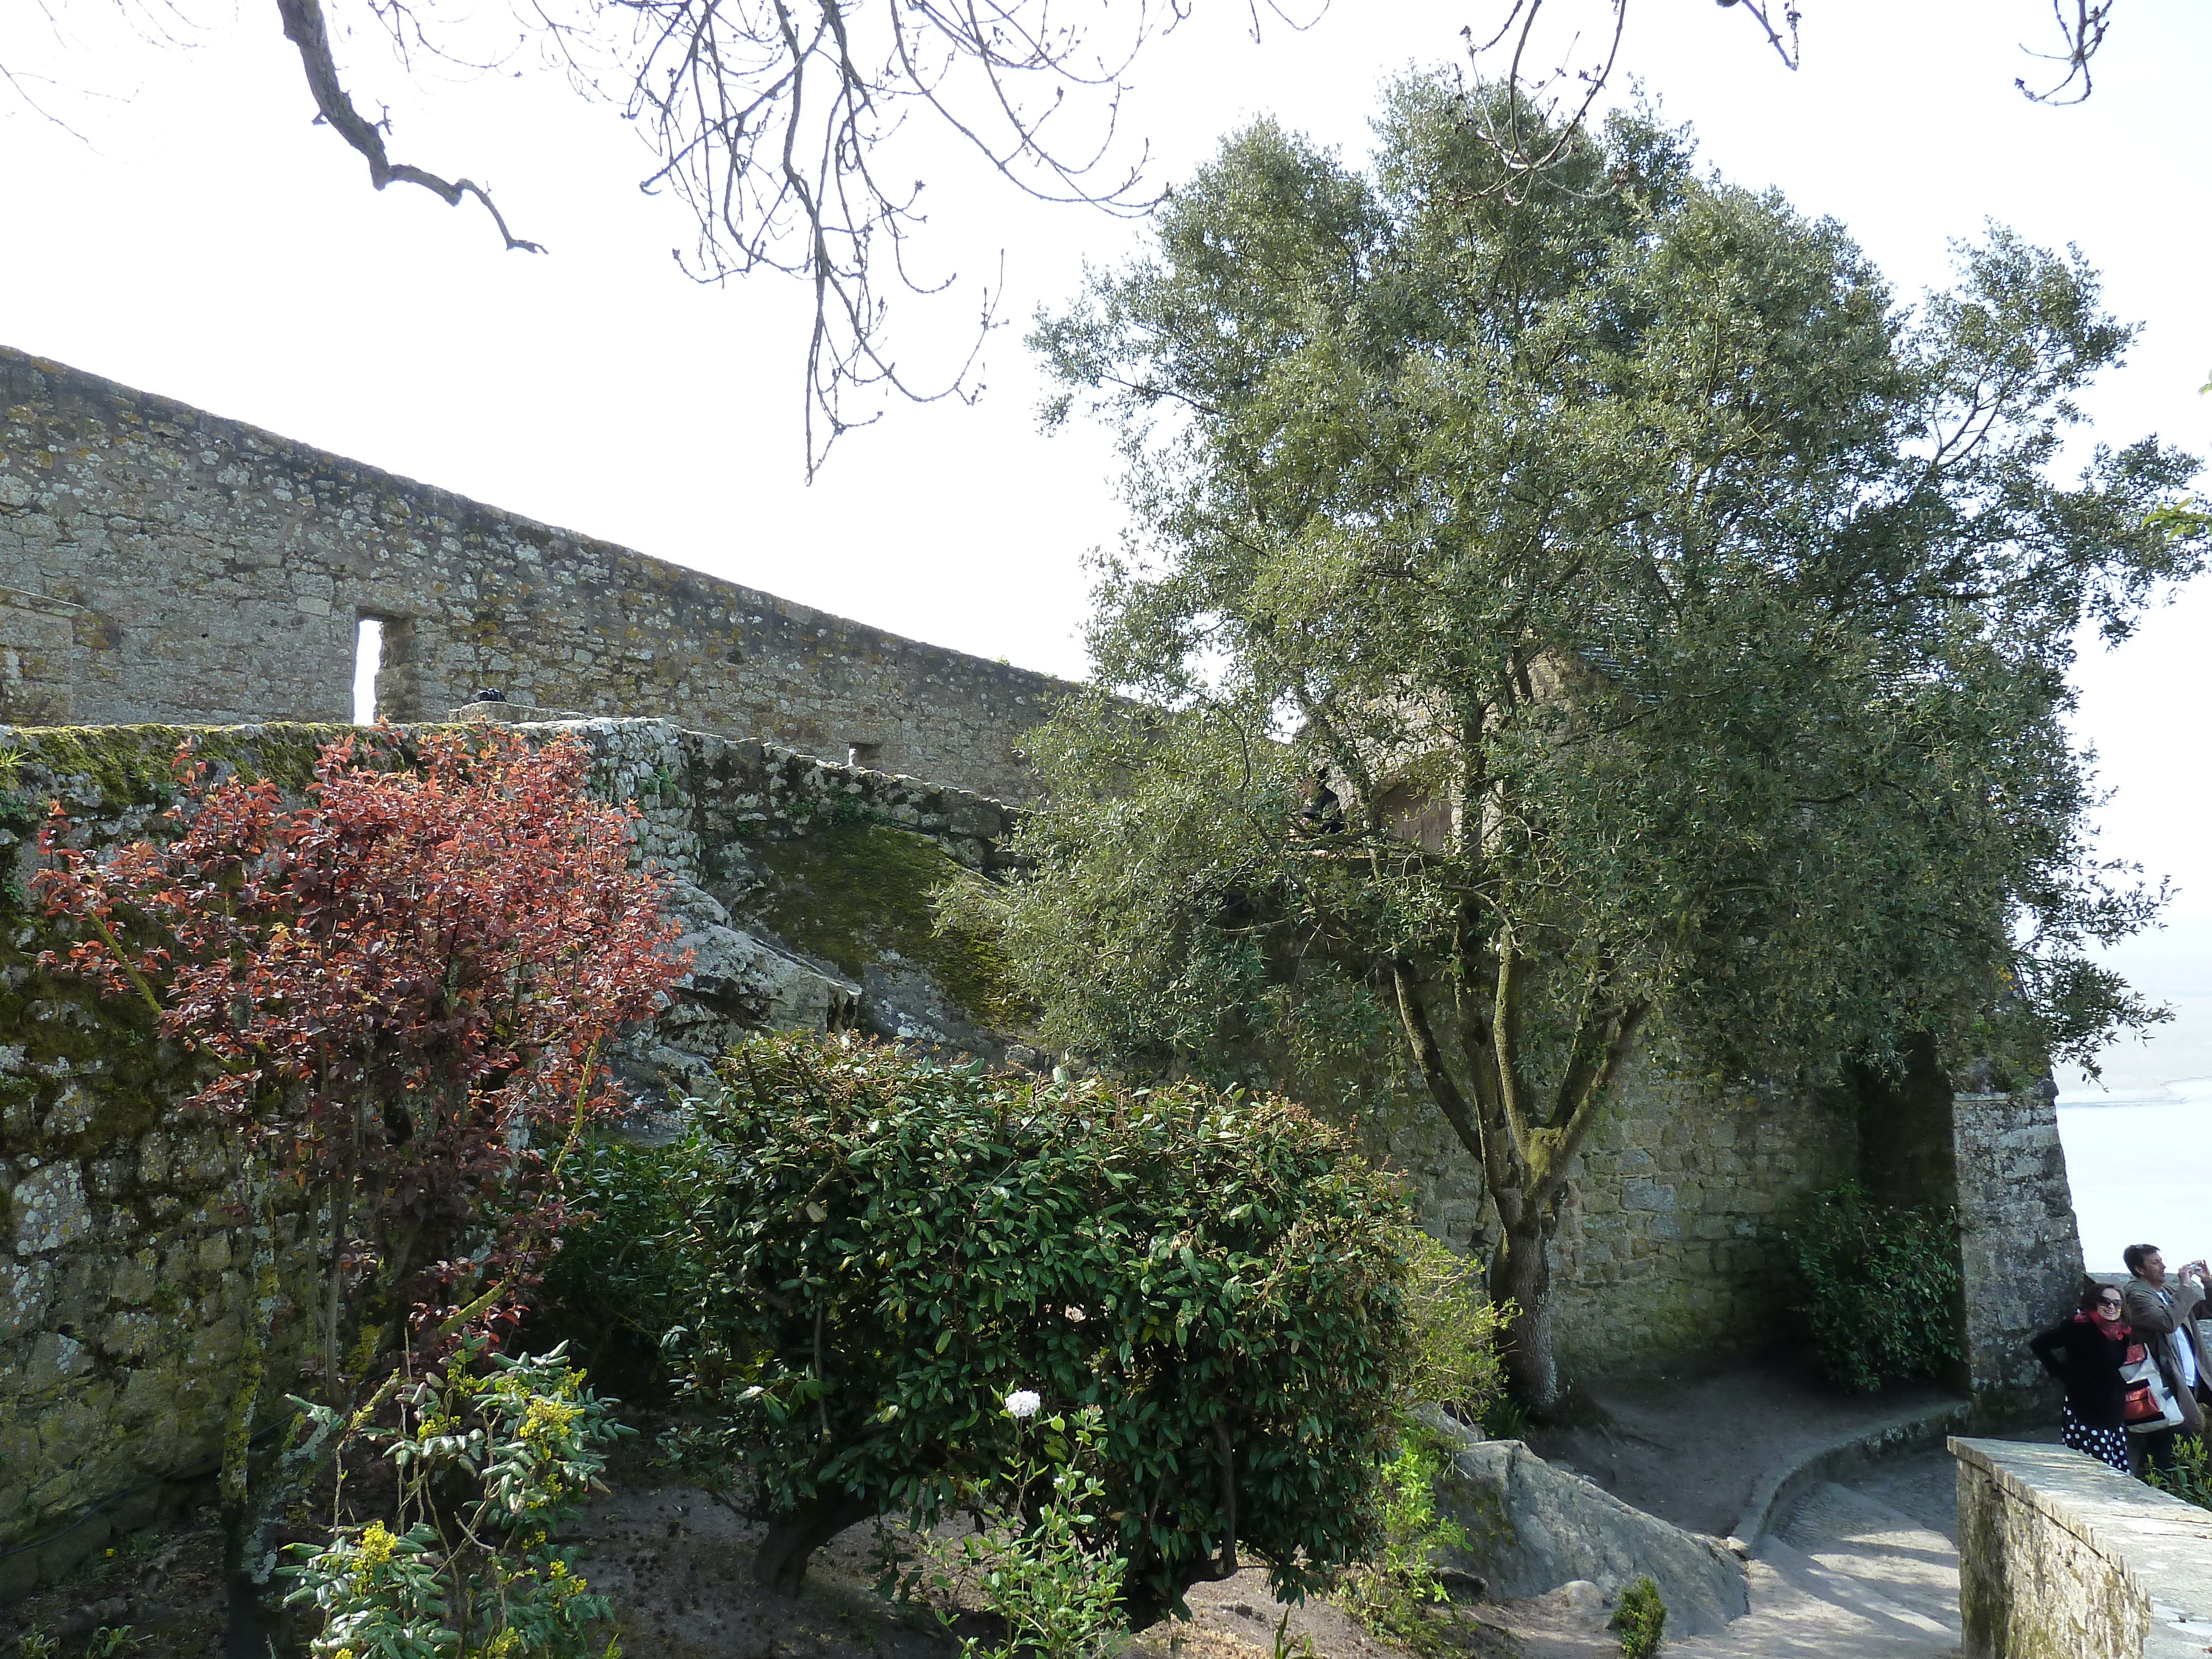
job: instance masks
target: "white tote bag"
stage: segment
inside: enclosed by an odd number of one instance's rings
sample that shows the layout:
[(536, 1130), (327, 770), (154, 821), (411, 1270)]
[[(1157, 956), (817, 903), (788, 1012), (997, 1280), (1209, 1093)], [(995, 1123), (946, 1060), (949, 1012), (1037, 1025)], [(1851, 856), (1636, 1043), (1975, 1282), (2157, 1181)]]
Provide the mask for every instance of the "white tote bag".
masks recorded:
[[(2130, 1346), (2128, 1359), (2121, 1370), (2127, 1429), (2130, 1433), (2148, 1434), (2179, 1426), (2185, 1420), (2181, 1407), (2174, 1398), (2146, 1342), (2139, 1341)], [(2155, 1404), (2160, 1414), (2154, 1417), (2143, 1414), (2148, 1404)]]

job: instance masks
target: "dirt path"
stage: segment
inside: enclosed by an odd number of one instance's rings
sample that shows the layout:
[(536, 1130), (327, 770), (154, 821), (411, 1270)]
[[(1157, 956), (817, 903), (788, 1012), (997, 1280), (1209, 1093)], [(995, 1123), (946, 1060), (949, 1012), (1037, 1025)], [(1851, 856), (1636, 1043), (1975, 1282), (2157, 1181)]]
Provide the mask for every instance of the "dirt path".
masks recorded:
[(1566, 1430), (1531, 1430), (1528, 1442), (1540, 1456), (1581, 1474), (1624, 1501), (1685, 1528), (1723, 1538), (1729, 1534), (1760, 1474), (1794, 1451), (1875, 1425), (1905, 1407), (1944, 1403), (1955, 1397), (1926, 1385), (1895, 1386), (1875, 1395), (1843, 1395), (1802, 1368), (1782, 1361), (1731, 1361), (1587, 1387), (1583, 1391), (1604, 1420)]

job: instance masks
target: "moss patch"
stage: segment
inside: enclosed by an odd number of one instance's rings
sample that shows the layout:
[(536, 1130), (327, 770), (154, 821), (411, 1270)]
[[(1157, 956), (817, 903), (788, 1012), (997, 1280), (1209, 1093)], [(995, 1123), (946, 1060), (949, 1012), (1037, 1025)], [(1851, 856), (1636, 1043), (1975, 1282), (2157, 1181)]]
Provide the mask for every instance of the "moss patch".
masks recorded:
[(997, 941), (959, 928), (937, 929), (933, 895), (954, 881), (974, 878), (931, 839), (874, 822), (834, 823), (807, 836), (757, 846), (755, 854), (773, 876), (772, 896), (761, 913), (761, 920), (795, 949), (829, 960), (854, 979), (892, 951), (924, 969), (975, 1026), (1001, 1035), (1028, 1030), (1035, 1012), (1020, 996)]

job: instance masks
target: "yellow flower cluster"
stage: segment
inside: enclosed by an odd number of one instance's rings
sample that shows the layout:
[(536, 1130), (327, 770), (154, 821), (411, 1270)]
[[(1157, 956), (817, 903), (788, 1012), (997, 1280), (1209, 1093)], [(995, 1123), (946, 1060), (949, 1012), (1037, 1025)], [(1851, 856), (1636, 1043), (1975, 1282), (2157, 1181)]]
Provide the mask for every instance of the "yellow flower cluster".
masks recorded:
[(531, 1399), (520, 1433), (524, 1441), (535, 1446), (543, 1441), (567, 1437), (580, 1413), (580, 1407), (570, 1402), (545, 1396), (537, 1396)]

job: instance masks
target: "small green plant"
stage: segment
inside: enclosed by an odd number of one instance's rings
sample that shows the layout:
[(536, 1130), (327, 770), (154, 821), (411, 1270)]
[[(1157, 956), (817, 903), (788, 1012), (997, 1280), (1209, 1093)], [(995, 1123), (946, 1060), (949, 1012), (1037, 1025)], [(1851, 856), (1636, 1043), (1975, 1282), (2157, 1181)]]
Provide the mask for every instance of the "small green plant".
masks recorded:
[(85, 1650), (88, 1659), (122, 1659), (143, 1650), (145, 1643), (131, 1625), (116, 1626), (100, 1626), (93, 1632)]
[(1407, 1644), (1420, 1652), (1437, 1646), (1428, 1608), (1449, 1601), (1435, 1563), (1438, 1551), (1468, 1547), (1470, 1539), (1463, 1526), (1437, 1513), (1434, 1490), (1443, 1464), (1440, 1451), (1425, 1439), (1409, 1433), (1397, 1457), (1382, 1468), (1383, 1546), (1377, 1559), (1347, 1574), (1340, 1596), (1346, 1607), (1371, 1632)]
[(1505, 1397), (1498, 1340), (1518, 1311), (1512, 1302), (1493, 1305), (1486, 1293), (1478, 1266), (1425, 1232), (1415, 1240), (1404, 1292), (1411, 1341), (1411, 1356), (1403, 1386), (1411, 1404), (1440, 1406), (1466, 1421), (1480, 1422)]
[[(368, 1432), (383, 1444), (398, 1478), (396, 1516), (336, 1530), (327, 1544), (292, 1546), (299, 1564), (281, 1570), (298, 1584), (287, 1599), (319, 1613), (322, 1625), (308, 1651), (319, 1659), (612, 1659), (611, 1605), (574, 1571), (573, 1551), (550, 1541), (559, 1524), (580, 1512), (581, 1496), (599, 1480), (607, 1443), (631, 1431), (611, 1419), (611, 1402), (592, 1395), (561, 1352), (514, 1358), (495, 1354), (479, 1369), (480, 1342), (438, 1376), (404, 1393), (397, 1430)], [(295, 1398), (293, 1403), (310, 1417), (329, 1409)]]
[(1654, 1579), (1647, 1576), (1637, 1578), (1623, 1589), (1610, 1626), (1620, 1633), (1622, 1659), (1649, 1659), (1660, 1650), (1666, 1618), (1666, 1607), (1661, 1593)]
[(1881, 1203), (1856, 1182), (1848, 1181), (1802, 1200), (1786, 1222), (1783, 1236), (1797, 1285), (1794, 1310), (1804, 1322), (1814, 1358), (1826, 1376), (1848, 1392), (1873, 1392), (1890, 1380), (1929, 1377), (1960, 1358), (1957, 1310), (1961, 1284), (1955, 1249), (1955, 1218), (1933, 1206), (1900, 1206)]
[(1525, 1440), (1529, 1428), (1526, 1409), (1509, 1395), (1500, 1394), (1486, 1403), (1478, 1419), (1486, 1438), (1500, 1440)]
[[(1097, 1468), (1103, 1420), (1097, 1407), (1040, 1419), (1041, 1401), (1033, 1391), (1018, 1390), (1007, 1397), (1002, 1414), (1013, 1424), (1015, 1446), (998, 1479), (969, 1495), (965, 1504), (983, 1521), (980, 1530), (953, 1546), (932, 1547), (938, 1568), (932, 1579), (940, 1591), (951, 1589), (955, 1566), (971, 1571), (990, 1608), (1003, 1620), (1003, 1640), (994, 1644), (963, 1638), (962, 1659), (1103, 1659), (1119, 1650), (1127, 1631), (1120, 1601), (1128, 1559), (1091, 1543), (1107, 1490)], [(956, 1616), (940, 1607), (937, 1616), (950, 1627)]]
[(2192, 1437), (2176, 1442), (2174, 1466), (2168, 1471), (2149, 1467), (2145, 1477), (2153, 1486), (2199, 1507), (2212, 1510), (2212, 1451), (2204, 1437)]
[(58, 1659), (60, 1653), (59, 1642), (49, 1632), (34, 1626), (24, 1632), (18, 1639), (15, 1659)]

